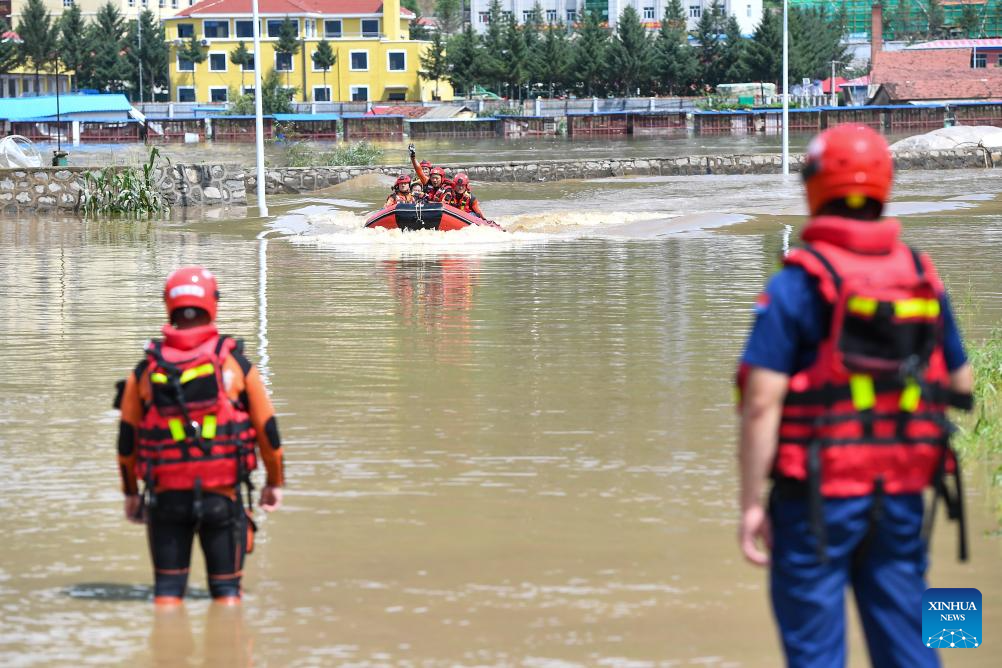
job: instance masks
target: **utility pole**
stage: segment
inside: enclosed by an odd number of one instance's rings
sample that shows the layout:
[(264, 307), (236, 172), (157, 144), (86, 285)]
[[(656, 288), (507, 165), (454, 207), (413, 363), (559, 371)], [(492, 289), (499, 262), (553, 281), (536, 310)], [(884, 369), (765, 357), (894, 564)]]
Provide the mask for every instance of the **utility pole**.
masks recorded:
[(831, 63), (831, 77), (830, 81), (831, 105), (833, 107), (838, 107), (838, 101), (835, 80), (835, 66), (840, 61), (832, 60)]
[(264, 166), (263, 107), (261, 75), (262, 60), (261, 55), (261, 24), (258, 0), (252, 0), (254, 59), (255, 115), (256, 165), (256, 182), (259, 216), (268, 217), (268, 209), (266, 203), (266, 179)]
[(787, 177), (790, 173), (789, 166), (789, 134), (788, 130), (789, 122), (789, 73), (788, 52), (789, 48), (788, 23), (788, 0), (783, 1), (783, 41), (782, 45), (783, 91), (782, 120), (782, 174)]
[(142, 11), (137, 17), (137, 25), (138, 47), (137, 59), (139, 70), (139, 102), (143, 103), (143, 70), (142, 47), (142, 30), (141, 17)]

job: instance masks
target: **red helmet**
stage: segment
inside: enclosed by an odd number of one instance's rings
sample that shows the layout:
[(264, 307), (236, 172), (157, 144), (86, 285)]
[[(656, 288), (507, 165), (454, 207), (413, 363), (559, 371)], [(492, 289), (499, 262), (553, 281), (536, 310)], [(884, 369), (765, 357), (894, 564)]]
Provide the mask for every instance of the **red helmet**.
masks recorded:
[(431, 168), (433, 164), (429, 161), (427, 160), (423, 160), (419, 163), (422, 169), (423, 170), (427, 170)]
[(395, 187), (398, 187), (402, 185), (411, 185), (411, 176), (404, 174), (397, 177), (395, 184)]
[(886, 140), (875, 130), (859, 124), (843, 124), (824, 131), (812, 140), (808, 148), (805, 163), (801, 173), (806, 186), (808, 204), (811, 215), (816, 215), (825, 204), (837, 199), (846, 198), (851, 207), (856, 201), (861, 206), (866, 199), (873, 199), (885, 204), (889, 197), (893, 176), (893, 161)]
[(177, 269), (169, 275), (166, 281), (164, 291), (164, 297), (169, 317), (176, 309), (188, 307), (200, 308), (206, 311), (211, 319), (215, 320), (219, 295), (217, 280), (212, 273), (203, 267), (199, 266), (185, 266)]
[(459, 173), (455, 175), (453, 180), (455, 188), (462, 187), (466, 188), (469, 187), (469, 178), (467, 174), (463, 173)]
[(441, 176), (444, 180), (446, 178), (446, 174), (445, 170), (441, 167), (435, 167), (430, 170), (430, 175), (437, 175)]

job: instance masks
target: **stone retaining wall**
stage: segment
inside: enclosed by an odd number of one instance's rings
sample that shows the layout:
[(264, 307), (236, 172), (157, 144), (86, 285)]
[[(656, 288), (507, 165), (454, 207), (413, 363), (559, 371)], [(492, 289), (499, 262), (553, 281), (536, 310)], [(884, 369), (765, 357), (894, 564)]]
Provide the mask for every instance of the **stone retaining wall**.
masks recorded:
[[(465, 171), (474, 182), (533, 182), (643, 175), (670, 176), (776, 174), (781, 173), (782, 161), (779, 154), (759, 154), (728, 156), (702, 156), (667, 158), (638, 158), (603, 160), (555, 160), (524, 162), (445, 164), (449, 172)], [(345, 182), (362, 175), (377, 174), (394, 177), (402, 173), (410, 173), (410, 166), (374, 166), (370, 167), (318, 167), (269, 169), (266, 174), (268, 194), (309, 192)], [(989, 153), (979, 148), (923, 152), (904, 152), (894, 155), (897, 169), (923, 169), (930, 170), (993, 167), (996, 161), (1002, 162), (1002, 152)], [(790, 171), (798, 172), (802, 164), (803, 155), (790, 155)], [(256, 193), (256, 179), (252, 172), (247, 178), (247, 191)]]
[[(532, 182), (628, 176), (671, 176), (776, 174), (781, 172), (781, 156), (777, 154), (677, 157), (673, 158), (637, 158), (606, 160), (554, 160), (526, 162), (446, 164), (450, 172), (465, 171), (474, 182)], [(158, 172), (156, 177), (172, 206), (181, 207), (247, 204), (248, 193), (256, 193), (256, 177), (253, 170), (233, 165), (174, 165)], [(36, 169), (0, 169), (0, 206), (4, 211), (57, 209), (74, 210), (79, 206), (84, 174), (94, 168), (46, 168)], [(379, 174), (392, 177), (410, 172), (410, 166), (375, 166), (371, 167), (335, 167), (271, 168), (266, 173), (268, 194), (312, 192), (368, 174)], [(895, 157), (897, 169), (935, 170), (970, 168), (990, 168), (1002, 160), (1002, 152), (971, 148), (960, 150), (897, 153)], [(799, 171), (804, 156), (791, 154), (791, 171)]]
[[(90, 167), (44, 167), (31, 169), (0, 169), (0, 207), (4, 212), (57, 210), (72, 211), (80, 207), (84, 186), (84, 173), (96, 173), (100, 170)], [(241, 167), (221, 165), (174, 165), (168, 168), (156, 170), (155, 178), (172, 206), (181, 207), (232, 204), (246, 204), (246, 170)], [(113, 167), (115, 171), (127, 167)]]

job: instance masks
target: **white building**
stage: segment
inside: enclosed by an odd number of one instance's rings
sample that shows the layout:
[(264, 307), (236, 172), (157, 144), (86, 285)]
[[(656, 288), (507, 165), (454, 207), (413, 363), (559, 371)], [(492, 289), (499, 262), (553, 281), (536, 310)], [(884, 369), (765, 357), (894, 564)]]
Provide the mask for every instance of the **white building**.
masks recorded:
[[(633, 6), (649, 29), (657, 30), (669, 0), (500, 0), (503, 12), (513, 15), (521, 24), (528, 20), (537, 1), (542, 8), (544, 23), (561, 21), (565, 23), (576, 23), (583, 14), (585, 7), (599, 11), (611, 27), (615, 27), (617, 19), (627, 6)], [(720, 4), (728, 14), (734, 14), (744, 35), (750, 36), (761, 20), (763, 12), (763, 0), (718, 0)], [(487, 30), (491, 0), (471, 0), (471, 20), (476, 31), (482, 34)], [(714, 0), (681, 0), (688, 14), (688, 29), (693, 31), (703, 12), (712, 6)]]

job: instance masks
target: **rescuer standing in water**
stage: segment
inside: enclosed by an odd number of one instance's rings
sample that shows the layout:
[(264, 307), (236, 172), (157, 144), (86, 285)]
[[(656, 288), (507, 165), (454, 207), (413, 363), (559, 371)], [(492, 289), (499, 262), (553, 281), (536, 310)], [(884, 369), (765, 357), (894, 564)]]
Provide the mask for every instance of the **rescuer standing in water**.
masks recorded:
[[(755, 321), (739, 368), (740, 412), (740, 548), (749, 562), (771, 568), (771, 600), (789, 666), (840, 667), (846, 664), (845, 588), (853, 588), (873, 666), (914, 668), (939, 665), (938, 656), (921, 639), (921, 601), (925, 583), (928, 531), (923, 531), (923, 490), (932, 485), (946, 501), (950, 515), (963, 519), (959, 470), (949, 444), (948, 404), (970, 409), (973, 378), (948, 299), (930, 258), (899, 241), (900, 222), (881, 217), (893, 182), (892, 158), (883, 136), (862, 125), (842, 125), (823, 132), (811, 142), (803, 169), (810, 217), (802, 233), (803, 247), (792, 251), (757, 302)], [(768, 478), (774, 481), (767, 506), (763, 501)], [(961, 559), (967, 558), (961, 520)]]
[[(117, 453), (125, 498), (125, 515), (129, 520), (146, 524), (155, 576), (155, 604), (162, 605), (180, 604), (186, 591), (194, 535), (198, 534), (205, 557), (211, 596), (219, 603), (239, 603), (244, 558), (254, 545), (250, 475), (256, 464), (255, 441), (267, 470), (267, 480), (260, 497), (260, 506), (268, 512), (278, 509), (282, 503), (283, 467), (281, 443), (272, 405), (259, 373), (243, 353), (242, 342), (218, 333), (215, 322), (219, 294), (216, 278), (203, 267), (181, 267), (168, 277), (163, 293), (170, 322), (162, 328), (163, 339), (149, 342), (143, 360), (120, 386), (116, 406), (122, 409)], [(144, 481), (144, 496), (140, 495), (138, 480)]]

